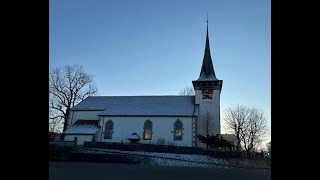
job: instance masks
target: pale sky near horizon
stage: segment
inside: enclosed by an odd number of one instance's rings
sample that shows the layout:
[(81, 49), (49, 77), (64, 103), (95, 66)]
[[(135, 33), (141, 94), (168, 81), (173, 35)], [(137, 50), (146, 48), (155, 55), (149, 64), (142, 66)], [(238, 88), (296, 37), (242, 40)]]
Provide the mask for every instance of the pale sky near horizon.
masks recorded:
[(214, 68), (217, 78), (223, 80), (223, 86), (221, 94), (221, 115), (223, 119), (224, 109), (229, 106), (239, 104), (259, 107), (265, 112), (271, 130), (271, 0), (134, 0), (49, 0), (49, 67), (62, 67), (68, 64), (82, 64), (85, 70), (93, 75), (99, 90), (99, 95), (110, 96), (159, 95), (177, 95), (180, 90), (187, 86), (192, 86), (191, 82), (199, 77), (204, 53), (206, 33), (206, 26), (207, 12), (209, 17), (209, 33), (210, 47)]

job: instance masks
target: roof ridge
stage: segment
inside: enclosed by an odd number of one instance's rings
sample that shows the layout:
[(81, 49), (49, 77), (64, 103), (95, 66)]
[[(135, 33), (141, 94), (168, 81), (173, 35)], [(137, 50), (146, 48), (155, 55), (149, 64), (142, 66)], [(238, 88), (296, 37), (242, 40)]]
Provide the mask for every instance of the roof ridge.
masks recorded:
[(128, 95), (124, 95), (126, 96), (88, 96), (91, 97), (192, 97), (195, 95), (132, 95), (134, 96)]
[(192, 116), (198, 113), (194, 111), (195, 107), (194, 100), (195, 96), (182, 96), (177, 95), (173, 96), (96, 96), (85, 100), (81, 102), (69, 110), (80, 111), (86, 111), (84, 110), (93, 111), (101, 111), (96, 115), (137, 115), (144, 115), (151, 116), (149, 115), (178, 116)]

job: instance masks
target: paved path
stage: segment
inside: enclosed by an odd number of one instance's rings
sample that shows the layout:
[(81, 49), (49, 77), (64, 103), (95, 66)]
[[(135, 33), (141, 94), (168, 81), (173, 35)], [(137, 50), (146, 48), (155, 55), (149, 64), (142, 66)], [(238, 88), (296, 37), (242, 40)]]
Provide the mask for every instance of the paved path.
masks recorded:
[(130, 180), (137, 179), (142, 180), (146, 179), (155, 180), (172, 180), (170, 179), (195, 180), (232, 180), (234, 179), (239, 180), (271, 180), (271, 169), (227, 169), (195, 168), (173, 167), (159, 167), (138, 165), (126, 164), (97, 163), (73, 162), (49, 162), (49, 180)]

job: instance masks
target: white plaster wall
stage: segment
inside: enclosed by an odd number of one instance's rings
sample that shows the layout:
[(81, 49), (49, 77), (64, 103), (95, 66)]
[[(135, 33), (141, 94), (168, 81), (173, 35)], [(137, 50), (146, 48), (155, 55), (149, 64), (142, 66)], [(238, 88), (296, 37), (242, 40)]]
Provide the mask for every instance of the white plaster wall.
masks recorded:
[[(217, 133), (221, 134), (220, 109), (220, 90), (213, 90), (213, 95), (212, 99), (202, 99), (202, 94), (201, 90), (197, 90), (196, 92), (198, 96), (199, 106), (199, 116), (197, 126), (197, 134), (206, 134), (205, 129), (206, 124), (207, 123), (203, 122), (204, 118), (201, 118), (206, 116), (206, 115), (208, 111), (211, 117), (212, 115), (212, 122), (208, 124), (212, 126), (209, 128), (213, 134), (217, 134)], [(198, 147), (205, 147), (207, 146), (197, 141)]]
[(200, 99), (202, 98), (202, 94), (201, 90), (195, 90), (195, 104), (200, 104)]
[[(130, 142), (125, 138), (133, 133), (137, 133), (141, 138), (140, 143), (146, 143), (157, 144), (158, 139), (161, 138), (165, 139), (166, 144), (170, 144), (178, 146), (192, 146), (192, 117), (103, 117), (101, 121), (100, 120), (101, 129), (104, 133), (105, 124), (108, 120), (112, 120), (114, 124), (114, 131), (112, 139), (104, 139), (103, 133), (100, 133), (100, 138), (97, 138), (96, 141), (107, 142)], [(182, 120), (183, 126), (183, 136), (182, 140), (173, 140), (173, 132), (174, 128), (173, 123), (178, 119)], [(152, 140), (143, 140), (143, 132), (144, 122), (147, 120), (152, 121), (153, 126), (152, 130), (153, 134), (152, 135)]]
[[(200, 99), (199, 112), (199, 117), (198, 121), (201, 121), (200, 117), (202, 116), (206, 116), (207, 112), (212, 116), (212, 121), (214, 122), (210, 123), (214, 126), (210, 129), (212, 129), (214, 134), (220, 133), (221, 132), (220, 129), (220, 90), (214, 90), (213, 93), (213, 98), (211, 99)], [(198, 130), (204, 129), (200, 126), (204, 123), (198, 122), (201, 123), (197, 126), (201, 129)]]
[(96, 115), (102, 111), (70, 111), (69, 118), (68, 127), (69, 127), (75, 123), (77, 119), (86, 120), (99, 120), (99, 116)]
[(77, 145), (83, 145), (84, 143), (84, 141), (92, 141), (93, 139), (93, 135), (65, 135), (64, 140), (67, 141), (73, 141), (75, 136), (76, 138), (77, 136)]

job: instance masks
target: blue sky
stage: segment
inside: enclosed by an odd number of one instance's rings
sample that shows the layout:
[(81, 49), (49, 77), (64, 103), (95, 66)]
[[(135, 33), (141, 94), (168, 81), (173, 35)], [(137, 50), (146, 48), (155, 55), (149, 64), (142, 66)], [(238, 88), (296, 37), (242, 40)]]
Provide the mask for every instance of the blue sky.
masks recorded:
[(207, 12), (209, 16), (209, 34), (211, 54), (215, 71), (217, 78), (224, 81), (221, 96), (221, 110), (222, 116), (225, 108), (233, 104), (240, 104), (259, 107), (266, 113), (270, 125), (271, 121), (271, 0), (140, 0), (49, 0), (49, 67), (62, 67), (68, 64), (82, 64), (87, 72), (93, 74), (99, 90), (99, 95), (109, 96), (136, 95), (177, 95), (180, 90), (187, 86), (192, 86), (191, 81), (199, 78), (205, 47), (206, 25)]

